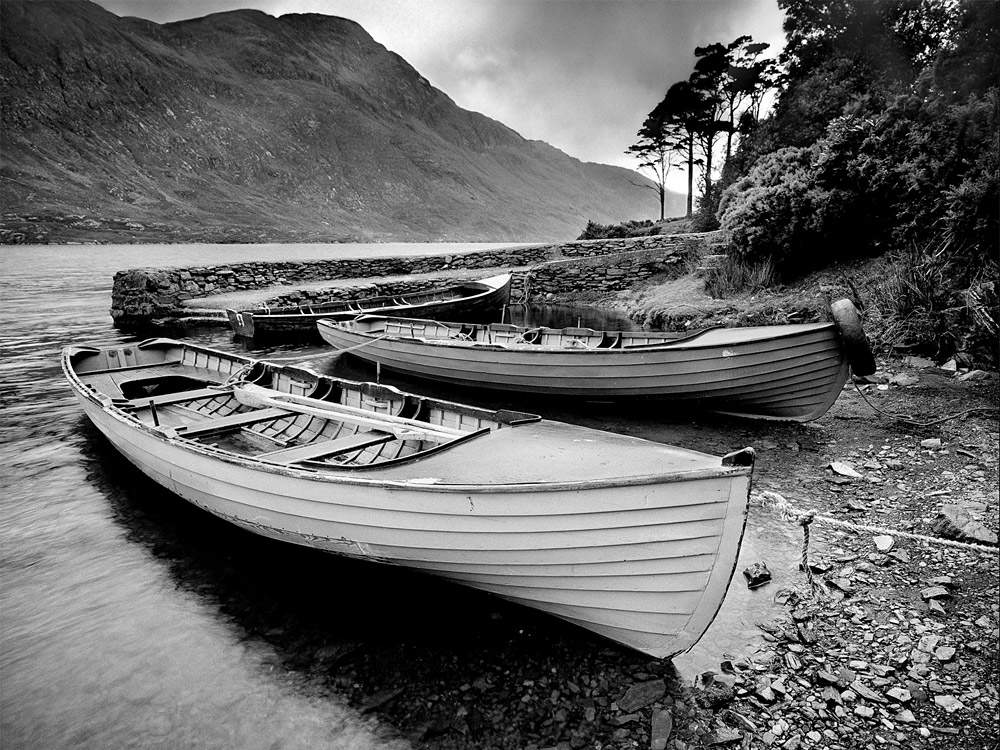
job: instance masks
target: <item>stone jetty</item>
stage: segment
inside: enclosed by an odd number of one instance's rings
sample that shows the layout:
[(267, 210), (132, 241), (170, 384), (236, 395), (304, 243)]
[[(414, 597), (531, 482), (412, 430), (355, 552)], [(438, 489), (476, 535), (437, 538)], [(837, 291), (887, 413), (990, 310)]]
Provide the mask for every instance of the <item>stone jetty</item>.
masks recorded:
[[(680, 276), (694, 267), (716, 239), (716, 233), (703, 233), (578, 241), (552, 245), (530, 245), (463, 253), (402, 257), (342, 258), (325, 260), (252, 262), (198, 267), (163, 269), (140, 268), (121, 271), (114, 276), (111, 313), (116, 326), (124, 328), (146, 325), (164, 319), (178, 320), (191, 316), (193, 307), (208, 309), (234, 306), (234, 299), (254, 300), (245, 306), (314, 304), (331, 300), (388, 294), (405, 294), (441, 285), (457, 278), (473, 278), (509, 271), (514, 274), (514, 296), (523, 301), (578, 292), (618, 292), (645, 278), (659, 275)], [(212, 303), (224, 297), (225, 304)]]

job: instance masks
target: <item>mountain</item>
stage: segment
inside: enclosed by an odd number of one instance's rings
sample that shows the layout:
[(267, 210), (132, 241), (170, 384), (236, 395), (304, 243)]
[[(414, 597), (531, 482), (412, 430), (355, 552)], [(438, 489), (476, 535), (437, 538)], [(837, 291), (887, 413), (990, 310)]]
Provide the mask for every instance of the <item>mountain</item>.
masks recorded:
[(650, 182), (631, 170), (579, 161), (542, 142), (527, 140), (497, 121), (463, 109), (351, 20), (314, 14), (275, 17), (245, 9), (162, 25), (135, 18), (121, 18), (86, 0), (4, 0), (0, 7), (0, 197), (4, 241), (220, 242), (535, 241), (572, 239), (592, 220), (606, 224), (653, 216), (657, 208)]

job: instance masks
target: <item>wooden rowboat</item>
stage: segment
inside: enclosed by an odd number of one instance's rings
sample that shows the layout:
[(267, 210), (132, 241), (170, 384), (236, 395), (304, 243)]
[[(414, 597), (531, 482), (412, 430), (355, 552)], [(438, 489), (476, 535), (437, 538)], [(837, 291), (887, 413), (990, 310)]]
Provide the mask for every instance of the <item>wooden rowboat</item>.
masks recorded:
[(313, 305), (250, 309), (241, 311), (227, 309), (226, 313), (235, 335), (258, 339), (273, 335), (304, 334), (315, 336), (317, 321), (322, 318), (341, 320), (351, 319), (365, 313), (389, 315), (402, 314), (430, 319), (445, 318), (452, 320), (485, 320), (484, 315), (501, 309), (509, 302), (511, 274), (503, 274), (475, 281), (467, 281), (449, 286), (413, 293), (391, 296), (380, 296), (350, 300), (339, 300)]
[(744, 527), (753, 460), (751, 448), (718, 457), (635, 438), (547, 420), (522, 412), (486, 410), (409, 394), (389, 386), (341, 380), (166, 339), (153, 339), (132, 345), (66, 347), (61, 357), (64, 372), (89, 418), (120, 452), (152, 479), (192, 503), (243, 528), (265, 536), (367, 560), (403, 565), (450, 579), (550, 613), (654, 657), (669, 657), (694, 645), (720, 608), (735, 567)]
[(859, 375), (875, 371), (870, 349), (856, 320), (856, 309), (843, 299), (833, 307), (837, 322), (736, 328), (716, 328), (689, 335), (644, 331), (597, 331), (587, 328), (524, 328), (508, 324), (474, 325), (370, 316), (344, 322), (320, 321), (317, 326), (324, 341), (357, 357), (409, 375), (462, 386), (598, 400), (660, 399), (715, 412), (765, 419), (806, 421), (821, 417), (838, 398), (852, 366)]

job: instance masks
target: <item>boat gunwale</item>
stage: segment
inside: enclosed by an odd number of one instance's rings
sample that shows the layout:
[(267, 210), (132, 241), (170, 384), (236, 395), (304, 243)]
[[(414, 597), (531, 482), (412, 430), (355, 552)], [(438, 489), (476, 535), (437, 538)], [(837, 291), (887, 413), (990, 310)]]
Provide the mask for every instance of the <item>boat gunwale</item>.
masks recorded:
[[(440, 321), (362, 314), (351, 320), (336, 320), (321, 317), (317, 322), (318, 328), (335, 328), (354, 336), (372, 340), (377, 339), (422, 345), (459, 348), (465, 350), (547, 354), (554, 353), (577, 355), (600, 354), (604, 356), (632, 352), (647, 353), (673, 350), (696, 351), (735, 346), (742, 346), (779, 341), (810, 333), (816, 333), (831, 330), (837, 332), (836, 322), (793, 324), (807, 327), (792, 331), (779, 331), (770, 335), (729, 342), (690, 344), (708, 333), (729, 330), (746, 330), (746, 328), (713, 326), (670, 342), (627, 346), (614, 348), (557, 346), (529, 343), (510, 344), (453, 339), (430, 339), (422, 337), (407, 337), (391, 334), (360, 331), (352, 327), (356, 322), (368, 318), (386, 320), (398, 320), (436, 324)], [(623, 331), (607, 331), (595, 330), (595, 334), (614, 333), (626, 333)], [(785, 325), (756, 327), (763, 329), (781, 329)], [(558, 334), (566, 329), (546, 329)]]

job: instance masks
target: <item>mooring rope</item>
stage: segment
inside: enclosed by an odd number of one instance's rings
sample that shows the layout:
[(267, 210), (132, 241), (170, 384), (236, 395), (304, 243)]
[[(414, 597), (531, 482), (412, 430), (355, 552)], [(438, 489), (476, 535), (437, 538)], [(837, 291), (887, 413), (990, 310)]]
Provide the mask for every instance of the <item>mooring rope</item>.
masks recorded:
[(819, 588), (815, 580), (808, 560), (810, 533), (810, 525), (814, 519), (814, 515), (811, 512), (798, 516), (798, 523), (803, 527), (803, 541), (800, 564), (805, 576), (811, 591), (816, 592)]
[[(808, 553), (809, 531), (812, 521), (818, 521), (829, 525), (856, 531), (862, 531), (908, 538), (924, 542), (992, 555), (1000, 555), (1000, 548), (980, 544), (963, 542), (935, 537), (883, 527), (844, 521), (819, 514), (816, 510), (801, 512), (792, 503), (777, 492), (765, 490), (752, 493), (762, 506), (776, 508), (785, 520), (793, 521), (803, 526), (804, 539), (803, 554), (803, 566), (805, 570), (810, 570), (805, 563)], [(807, 577), (811, 579), (811, 575), (807, 572)]]
[(226, 388), (240, 384), (244, 382), (256, 363), (254, 362), (248, 362), (230, 374), (228, 378), (218, 387), (222, 388)]
[(868, 406), (874, 411), (884, 417), (913, 426), (922, 427), (930, 426), (961, 417), (974, 412), (986, 412), (997, 411), (997, 407), (976, 407), (965, 410), (961, 412), (925, 422), (920, 422), (906, 416), (889, 413), (881, 409), (871, 402), (867, 396), (858, 384), (856, 380), (852, 378), (852, 381), (856, 389)]

